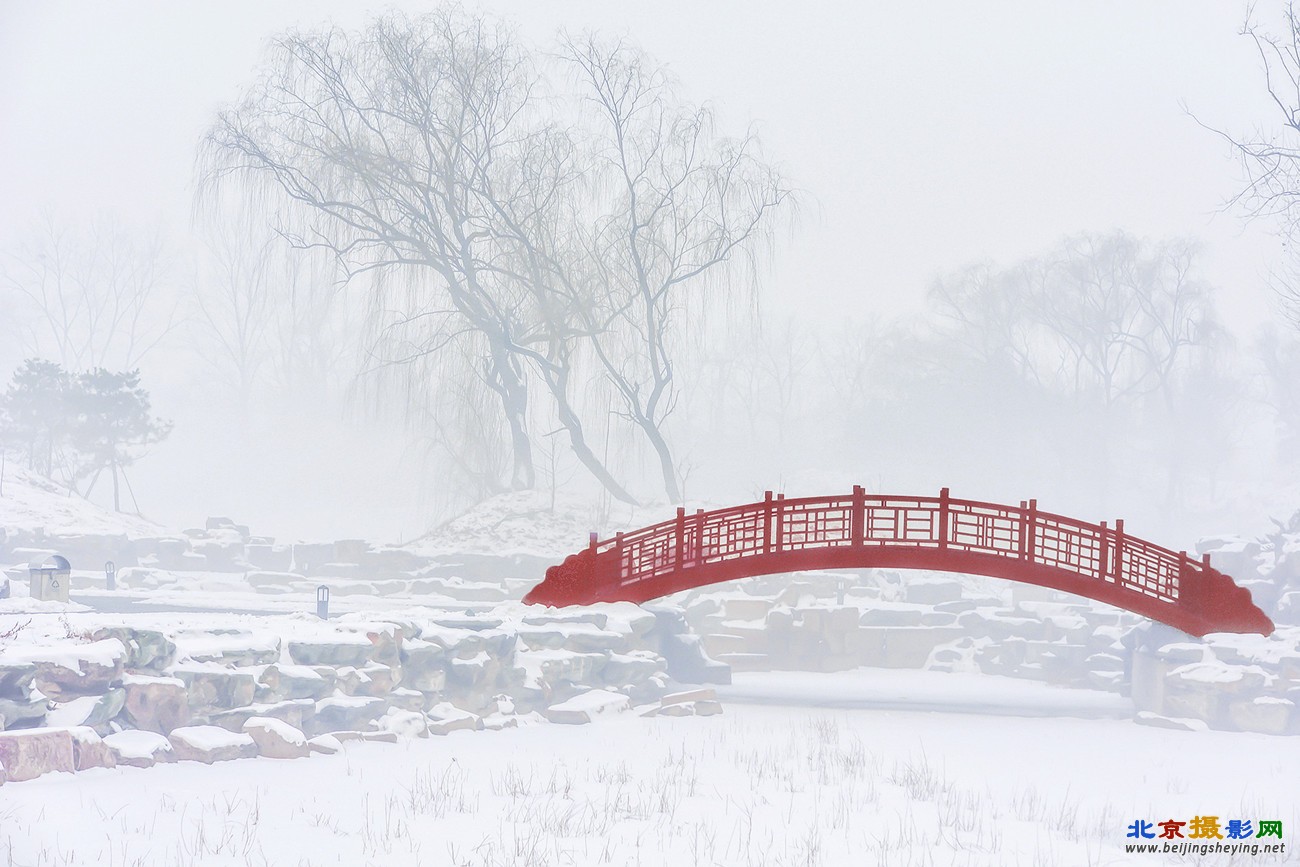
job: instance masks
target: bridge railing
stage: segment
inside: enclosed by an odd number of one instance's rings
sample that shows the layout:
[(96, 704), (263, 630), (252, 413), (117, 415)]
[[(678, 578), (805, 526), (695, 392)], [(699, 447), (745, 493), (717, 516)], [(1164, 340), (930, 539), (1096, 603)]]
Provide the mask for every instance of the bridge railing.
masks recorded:
[(988, 555), (1059, 569), (1131, 590), (1161, 601), (1176, 602), (1181, 595), (1180, 580), (1198, 573), (1203, 566), (1181, 554), (1124, 533), (1123, 522), (1093, 524), (1039, 510), (1033, 500), (1014, 506), (951, 498), (945, 488), (938, 497), (867, 495), (860, 486), (847, 496), (788, 498), (767, 494), (764, 501), (691, 514), (679, 509), (676, 518), (591, 545), (599, 563), (615, 573), (607, 576), (623, 586), (695, 567), (744, 558), (829, 548), (910, 547)]

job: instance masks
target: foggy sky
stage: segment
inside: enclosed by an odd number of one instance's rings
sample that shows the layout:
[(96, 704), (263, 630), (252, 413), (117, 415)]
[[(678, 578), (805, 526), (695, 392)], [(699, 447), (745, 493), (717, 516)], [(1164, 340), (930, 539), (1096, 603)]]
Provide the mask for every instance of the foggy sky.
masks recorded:
[[(1066, 233), (1121, 228), (1151, 239), (1194, 235), (1207, 243), (1202, 273), (1221, 289), (1220, 310), (1230, 325), (1248, 328), (1268, 313), (1267, 270), (1279, 244), (1263, 225), (1244, 227), (1237, 214), (1215, 214), (1241, 180), (1222, 143), (1186, 115), (1182, 102), (1207, 122), (1244, 132), (1271, 118), (1252, 45), (1237, 36), (1245, 7), (1234, 2), (958, 3), (712, 3), (496, 2), (469, 6), (514, 20), (528, 40), (545, 43), (559, 28), (623, 33), (676, 72), (691, 97), (713, 101), (731, 131), (755, 123), (767, 152), (805, 194), (795, 234), (782, 239), (765, 286), (771, 304), (821, 319), (861, 310), (915, 310), (934, 275), (986, 257), (1005, 263), (1041, 252)], [(216, 113), (248, 84), (267, 36), (287, 26), (316, 26), (329, 18), (347, 26), (391, 5), (416, 11), (428, 5), (311, 2), (69, 4), (0, 2), (0, 244), (9, 245), (46, 208), (65, 218), (107, 213), (123, 223), (163, 224), (179, 239), (189, 231), (195, 144)]]

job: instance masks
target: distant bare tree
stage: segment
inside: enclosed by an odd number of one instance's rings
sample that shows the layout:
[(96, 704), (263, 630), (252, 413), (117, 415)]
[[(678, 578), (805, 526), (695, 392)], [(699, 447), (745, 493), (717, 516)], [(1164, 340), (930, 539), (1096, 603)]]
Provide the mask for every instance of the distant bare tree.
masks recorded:
[(207, 264), (194, 297), (198, 312), (197, 322), (213, 347), (209, 359), (218, 369), (230, 371), (240, 408), (246, 411), (254, 384), (269, 355), (269, 328), (275, 295), (283, 289), (276, 270), (277, 238), (267, 232), (260, 233), (233, 220), (221, 223), (208, 240)]
[(946, 343), (978, 364), (1000, 368), (1027, 382), (1084, 403), (1096, 401), (1104, 409), (1131, 397), (1167, 390), (1172, 376), (1197, 348), (1213, 342), (1220, 333), (1207, 285), (1193, 276), (1196, 246), (1184, 241), (1147, 245), (1121, 231), (1103, 235), (1081, 234), (1066, 239), (1048, 254), (1004, 269), (985, 264), (934, 282), (929, 297), (949, 326), (942, 330)]
[(712, 110), (680, 101), (666, 71), (628, 45), (586, 37), (565, 39), (564, 56), (574, 69), (595, 130), (588, 143), (595, 151), (600, 215), (585, 240), (588, 279), (602, 289), (591, 294), (596, 308), (582, 311), (588, 323), (587, 335), (605, 376), (619, 397), (623, 417), (638, 427), (656, 456), (665, 492), (674, 503), (681, 500), (680, 479), (664, 426), (677, 404), (680, 385), (674, 363), (676, 344), (687, 336), (690, 289), (721, 288), (737, 263), (749, 264), (766, 247), (777, 211), (791, 200), (792, 190), (762, 157), (754, 135), (732, 140), (717, 134)]
[(30, 315), (23, 317), (25, 352), (55, 358), (67, 369), (76, 371), (100, 367), (135, 368), (176, 325), (176, 301), (167, 292), (169, 281), (161, 238), (156, 235), (142, 240), (102, 221), (83, 229), (73, 229), (47, 217), (26, 244), (0, 258), (0, 285), (14, 296), (14, 310), (27, 306)]

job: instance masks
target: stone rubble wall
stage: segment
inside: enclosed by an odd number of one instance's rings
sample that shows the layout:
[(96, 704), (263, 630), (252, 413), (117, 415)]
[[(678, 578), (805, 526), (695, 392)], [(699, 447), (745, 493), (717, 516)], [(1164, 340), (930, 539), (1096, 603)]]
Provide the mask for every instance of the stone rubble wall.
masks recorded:
[[(658, 713), (662, 702), (668, 716), (720, 711), (712, 695), (688, 700), (672, 699), (677, 679), (710, 668), (700, 654), (683, 653), (675, 627), (685, 628), (685, 618), (628, 604), (601, 606), (577, 612), (538, 610), (513, 603), (479, 615), (416, 608), (410, 616), (352, 614), (328, 622), (302, 615), (260, 620), (258, 627), (160, 630), (123, 626), (102, 627), (76, 641), (45, 647), (15, 645), (0, 650), (0, 762), (14, 781), (53, 771), (77, 769), (74, 733), (102, 758), (85, 760), (88, 766), (145, 765), (172, 760), (217, 761), (253, 755), (285, 757), (329, 751), (334, 740), (440, 736), (459, 730), (501, 729), (543, 720), (571, 724), (611, 712)], [(672, 664), (660, 651), (666, 645), (679, 660)]]

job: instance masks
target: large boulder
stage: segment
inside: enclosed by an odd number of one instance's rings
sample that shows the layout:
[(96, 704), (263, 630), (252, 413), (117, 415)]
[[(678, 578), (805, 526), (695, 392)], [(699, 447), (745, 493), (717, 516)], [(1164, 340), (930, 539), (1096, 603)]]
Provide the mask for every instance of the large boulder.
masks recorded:
[(276, 662), (280, 658), (281, 644), (279, 637), (273, 633), (262, 630), (219, 629), (182, 632), (176, 636), (178, 647), (184, 657), (197, 662), (214, 662), (226, 665), (240, 666), (263, 665)]
[(178, 678), (135, 675), (127, 675), (122, 679), (125, 696), (124, 711), (127, 719), (139, 729), (162, 734), (166, 734), (178, 727), (186, 725), (191, 719), (188, 691), (184, 682)]
[(0, 732), (0, 763), (4, 768), (10, 782), (30, 780), (47, 773), (59, 771), (72, 773), (75, 769), (73, 741), (68, 729), (37, 728), (24, 730)]
[(77, 772), (92, 768), (116, 768), (116, 757), (94, 729), (86, 726), (69, 727), (69, 732), (72, 742), (74, 767)]
[(178, 728), (172, 731), (168, 737), (178, 760), (186, 760), (209, 763), (257, 756), (257, 744), (248, 734), (231, 732), (218, 726), (202, 725)]
[(442, 736), (458, 730), (474, 731), (483, 728), (483, 722), (480, 717), (446, 702), (441, 702), (433, 706), (428, 713), (428, 733)]
[(91, 635), (96, 641), (112, 638), (118, 639), (126, 646), (128, 653), (125, 664), (126, 668), (135, 671), (145, 669), (158, 671), (172, 664), (175, 660), (176, 644), (161, 631), (141, 628), (120, 626), (99, 628)]
[(388, 695), (402, 679), (402, 670), (382, 664), (373, 664), (360, 669), (352, 667), (343, 667), (338, 670), (336, 685), (346, 695), (357, 695), (378, 697)]
[(373, 645), (365, 634), (349, 633), (339, 633), (329, 638), (290, 640), (286, 647), (293, 662), (300, 665), (363, 666), (370, 660)]
[(375, 697), (364, 697), (337, 696), (324, 699), (316, 703), (316, 712), (310, 727), (313, 734), (334, 733), (344, 731), (357, 731), (367, 728), (376, 720), (385, 713), (388, 708), (387, 702), (383, 699)]
[(630, 701), (627, 695), (607, 690), (597, 689), (588, 691), (552, 706), (542, 713), (552, 723), (571, 724), (583, 724), (588, 723), (598, 716), (611, 715), (630, 710)]
[(28, 727), (32, 725), (39, 725), (45, 720), (50, 703), (45, 695), (33, 687), (28, 687), (27, 693), (24, 697), (8, 698), (0, 698), (0, 730)]
[(0, 699), (9, 698), (20, 698), (25, 699), (29, 693), (29, 687), (35, 677), (37, 669), (34, 662), (27, 661), (11, 660), (0, 658)]
[(46, 647), (23, 648), (9, 655), (37, 663), (34, 681), (44, 694), (56, 699), (102, 693), (112, 684), (121, 679), (128, 654), (126, 646), (115, 637), (83, 644), (68, 644)]
[(242, 731), (247, 720), (257, 717), (277, 719), (295, 728), (303, 729), (309, 725), (315, 713), (315, 703), (310, 699), (297, 699), (271, 703), (261, 703), (211, 714), (209, 722), (232, 731)]
[(423, 713), (390, 708), (377, 722), (379, 729), (395, 733), (404, 738), (423, 738), (428, 736), (429, 730), (428, 720)]
[(176, 755), (170, 742), (166, 736), (155, 732), (136, 730), (126, 730), (104, 737), (103, 741), (112, 753), (116, 764), (137, 767), (150, 767), (157, 763), (172, 762), (176, 761)]
[(437, 693), (445, 687), (448, 650), (442, 644), (415, 639), (407, 639), (403, 644), (401, 655), (404, 686), (426, 693)]
[(255, 671), (227, 669), (212, 663), (191, 663), (172, 667), (171, 674), (183, 681), (187, 689), (190, 709), (197, 711), (233, 709), (251, 704), (255, 696), (257, 680)]
[(323, 674), (310, 666), (278, 663), (266, 666), (258, 675), (258, 700), (289, 699), (310, 699), (314, 701), (328, 696), (334, 689), (335, 674), (333, 669), (329, 669)]
[(253, 717), (244, 722), (243, 731), (255, 742), (259, 754), (265, 757), (286, 759), (306, 757), (310, 751), (306, 736), (297, 728), (279, 719), (267, 717)]

